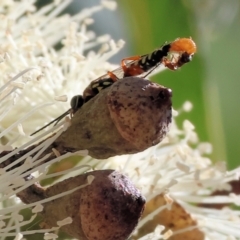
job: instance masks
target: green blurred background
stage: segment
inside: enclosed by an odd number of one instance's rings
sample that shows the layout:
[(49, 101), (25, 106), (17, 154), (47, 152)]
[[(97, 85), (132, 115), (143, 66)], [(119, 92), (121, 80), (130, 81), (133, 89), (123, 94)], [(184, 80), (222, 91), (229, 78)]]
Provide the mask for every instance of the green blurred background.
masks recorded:
[(163, 1), (153, 0), (149, 1), (139, 0), (134, 0), (130, 1), (123, 1), (122, 10), (126, 9), (126, 17), (132, 25), (132, 31), (130, 30), (136, 45), (133, 51), (139, 51), (144, 50), (149, 47), (156, 47), (160, 41), (175, 39), (176, 37), (191, 36), (196, 41), (198, 48), (198, 52), (192, 63), (177, 72), (166, 71), (153, 79), (173, 89), (173, 100), (174, 106), (177, 110), (185, 100), (190, 100), (194, 106), (193, 111), (182, 117), (187, 118), (195, 124), (197, 133), (202, 141), (210, 141), (213, 145), (213, 153), (212, 158), (214, 161), (223, 160), (227, 160), (229, 169), (239, 165), (240, 149), (239, 138), (240, 134), (240, 130), (239, 126), (240, 120), (239, 102), (240, 98), (240, 74), (239, 70), (240, 42), (240, 26), (239, 1), (232, 0), (228, 1), (215, 0), (181, 1), (176, 0), (168, 1)]
[(240, 143), (239, 139), (240, 133), (240, 109), (239, 105), (240, 95), (240, 16), (239, 9), (240, 1), (232, 0), (227, 1), (217, 0), (193, 0), (189, 1), (169, 0), (130, 0), (132, 1), (122, 0), (119, 4), (121, 14), (124, 20), (127, 31), (131, 38), (128, 44), (131, 44), (132, 54), (142, 54), (151, 51), (162, 43), (167, 40), (173, 40), (178, 37), (185, 37), (192, 36), (198, 47), (198, 53), (194, 57), (193, 62), (183, 67), (180, 71), (174, 72), (166, 71), (154, 77), (153, 80), (173, 89), (173, 105), (175, 109), (180, 108), (184, 101), (188, 100), (192, 102), (194, 106), (193, 110), (189, 113), (182, 114), (180, 121), (186, 118), (193, 122), (201, 141), (210, 141), (213, 145), (213, 152), (212, 157), (213, 161), (227, 160), (229, 169), (239, 165), (240, 155)]
[[(179, 37), (192, 37), (197, 44), (198, 50), (192, 62), (176, 72), (166, 71), (153, 77), (152, 80), (172, 89), (173, 93), (173, 107), (178, 110), (187, 99), (195, 105), (191, 112), (182, 114), (178, 119), (180, 128), (183, 119), (189, 119), (194, 125), (201, 141), (210, 141), (213, 145), (213, 153), (211, 157), (214, 161), (227, 160), (229, 169), (238, 166), (240, 159), (240, 130), (239, 126), (240, 118), (239, 104), (240, 96), (240, 70), (240, 15), (239, 11), (240, 0), (150, 0), (119, 0), (118, 9), (112, 12), (107, 10), (102, 11), (94, 15), (95, 22), (91, 28), (99, 35), (108, 33), (116, 40), (121, 38), (125, 40), (126, 44), (123, 50), (110, 61), (118, 64), (122, 58), (133, 55), (140, 55), (148, 53), (159, 47), (166, 41), (171, 41)], [(84, 8), (98, 5), (100, 0), (75, 0), (67, 10), (74, 14)], [(40, 5), (46, 1), (39, 0)]]
[[(114, 60), (119, 63), (120, 59), (127, 56), (147, 54), (162, 45), (166, 41), (171, 41), (179, 37), (187, 37), (191, 36), (197, 44), (198, 51), (191, 63), (186, 65), (177, 72), (166, 71), (155, 76), (151, 79), (173, 90), (173, 105), (175, 109), (179, 109), (186, 100), (192, 101), (194, 107), (191, 112), (181, 114), (178, 120), (180, 128), (183, 119), (189, 119), (194, 125), (201, 141), (210, 141), (213, 145), (213, 153), (211, 157), (213, 161), (217, 161), (226, 160), (230, 169), (239, 165), (240, 159), (240, 143), (239, 139), (240, 133), (240, 109), (239, 105), (240, 99), (240, 14), (239, 10), (240, 6), (240, 0), (190, 0), (186, 1), (174, 0), (122, 0), (118, 2), (118, 7), (117, 11), (108, 13), (100, 12), (96, 22), (98, 25), (95, 31), (101, 33), (109, 33), (116, 39), (123, 38), (126, 42), (126, 46)], [(87, 1), (89, 5), (95, 5), (98, 1)]]

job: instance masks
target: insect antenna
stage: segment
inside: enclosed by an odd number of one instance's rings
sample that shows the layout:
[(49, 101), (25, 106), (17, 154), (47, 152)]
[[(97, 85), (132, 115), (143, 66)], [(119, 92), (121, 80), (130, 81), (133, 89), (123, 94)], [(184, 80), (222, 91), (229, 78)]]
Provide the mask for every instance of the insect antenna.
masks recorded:
[(32, 136), (41, 131), (50, 125), (54, 123), (55, 123), (54, 126), (62, 119), (71, 112), (71, 109), (68, 110), (58, 117), (47, 124), (41, 128), (31, 134), (30, 136)]

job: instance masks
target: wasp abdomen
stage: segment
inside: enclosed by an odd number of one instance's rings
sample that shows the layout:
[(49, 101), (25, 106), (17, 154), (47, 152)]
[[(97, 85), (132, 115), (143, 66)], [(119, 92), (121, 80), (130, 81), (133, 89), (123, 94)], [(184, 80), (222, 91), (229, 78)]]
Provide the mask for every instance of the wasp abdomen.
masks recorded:
[(142, 57), (138, 64), (139, 64), (142, 70), (147, 71), (154, 67), (155, 66), (161, 63), (163, 58), (167, 56), (169, 52), (170, 46), (170, 44), (166, 44), (168, 45), (164, 45), (162, 48), (158, 49), (151, 53), (147, 55), (143, 56)]

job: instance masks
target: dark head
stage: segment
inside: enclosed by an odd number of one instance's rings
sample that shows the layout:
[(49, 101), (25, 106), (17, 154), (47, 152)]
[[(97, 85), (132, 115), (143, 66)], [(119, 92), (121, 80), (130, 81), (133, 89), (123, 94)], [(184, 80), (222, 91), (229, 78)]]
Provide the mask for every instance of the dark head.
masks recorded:
[(190, 62), (192, 59), (193, 54), (189, 55), (187, 52), (183, 52), (185, 53), (182, 53), (177, 62), (176, 63), (176, 64), (178, 68), (185, 64), (186, 63)]
[(70, 103), (73, 113), (73, 114), (84, 104), (84, 100), (82, 95), (78, 95), (74, 96), (71, 100)]

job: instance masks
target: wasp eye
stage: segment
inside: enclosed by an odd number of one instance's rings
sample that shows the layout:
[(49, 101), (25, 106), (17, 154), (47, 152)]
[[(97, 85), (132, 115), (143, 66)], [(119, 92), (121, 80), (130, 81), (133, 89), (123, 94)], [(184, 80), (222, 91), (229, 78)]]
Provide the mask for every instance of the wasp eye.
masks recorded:
[(180, 61), (182, 64), (187, 63), (191, 61), (192, 61), (192, 55), (189, 55), (189, 54), (185, 52), (186, 53), (183, 53), (180, 59)]

